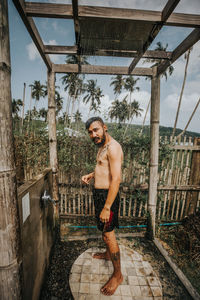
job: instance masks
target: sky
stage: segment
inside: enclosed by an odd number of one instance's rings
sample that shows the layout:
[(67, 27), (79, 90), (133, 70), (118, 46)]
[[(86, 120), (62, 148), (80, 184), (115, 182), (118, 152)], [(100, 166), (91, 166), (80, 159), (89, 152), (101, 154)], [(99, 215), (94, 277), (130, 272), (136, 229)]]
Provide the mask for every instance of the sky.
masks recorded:
[[(25, 104), (25, 110), (29, 109), (30, 97), (30, 85), (37, 79), (44, 85), (47, 79), (47, 71), (46, 66), (42, 60), (12, 1), (8, 0), (9, 14), (11, 65), (11, 76), (12, 98), (18, 99), (22, 99), (24, 83), (26, 83)], [(167, 81), (163, 78), (161, 79), (160, 112), (160, 124), (163, 126), (173, 127), (183, 80), (186, 61), (183, 54), (173, 65), (174, 71)], [(200, 41), (194, 45), (191, 52), (189, 62), (186, 82), (180, 111), (180, 115), (177, 124), (177, 128), (185, 129), (184, 128), (200, 96)], [(55, 45), (74, 45), (75, 39), (72, 20), (40, 18), (33, 18), (44, 43), (44, 44)], [(79, 4), (86, 5), (92, 5), (112, 7), (121, 7), (161, 11), (166, 4), (166, 0), (104, 0), (79, 0)], [(164, 46), (168, 44), (167, 50), (172, 51), (186, 38), (193, 29), (176, 27), (164, 26), (159, 33), (149, 49), (154, 49), (157, 42), (161, 41)], [(112, 87), (110, 86), (113, 76), (103, 75), (86, 75), (84, 80), (97, 79), (97, 83), (103, 91), (103, 95), (100, 113), (104, 118), (115, 98)], [(150, 81), (140, 76), (138, 83), (140, 90), (135, 92), (132, 99), (136, 99), (143, 110), (141, 117), (133, 119), (133, 124), (142, 124), (147, 105), (150, 98), (151, 88)], [(104, 65), (112, 65), (127, 66), (132, 62), (132, 58), (93, 57), (89, 59), (89, 64)], [(181, 0), (176, 8), (174, 12), (200, 14), (200, 0)], [(188, 128), (189, 131), (194, 131), (200, 133), (200, 105)], [(67, 95), (62, 86), (61, 77), (65, 74), (56, 74), (56, 85), (60, 86), (59, 92), (64, 99), (63, 112), (67, 105)], [(89, 107), (81, 102), (79, 107), (84, 121), (88, 118)], [(55, 63), (64, 63), (66, 57), (62, 55), (50, 55), (51, 60)], [(47, 108), (47, 99), (41, 99), (37, 107), (39, 108), (43, 107)], [(64, 0), (41, 1), (39, 2), (70, 3), (70, 1)], [(151, 65), (140, 62), (137, 66), (146, 67)], [(145, 125), (148, 125), (150, 120), (150, 114), (148, 113)], [(122, 92), (120, 99), (124, 98), (127, 92)], [(90, 117), (94, 114), (90, 112)]]

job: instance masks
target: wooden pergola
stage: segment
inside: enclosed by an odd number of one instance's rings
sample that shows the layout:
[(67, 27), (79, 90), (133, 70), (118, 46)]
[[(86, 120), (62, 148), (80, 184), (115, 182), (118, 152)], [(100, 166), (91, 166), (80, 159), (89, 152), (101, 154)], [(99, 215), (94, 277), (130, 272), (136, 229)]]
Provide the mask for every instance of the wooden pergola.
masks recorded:
[[(200, 39), (200, 15), (196, 15), (179, 13), (172, 13), (181, 0), (166, 0), (166, 4), (162, 11), (155, 11), (131, 9), (91, 6), (84, 6), (78, 5), (78, 0), (72, 0), (72, 4), (61, 4), (30, 2), (26, 2), (23, 0), (12, 0), (20, 15), (48, 70), (48, 109), (49, 131), (50, 163), (53, 173), (53, 198), (58, 202), (58, 171), (56, 129), (55, 100), (55, 73), (73, 73), (115, 75), (118, 74), (125, 75), (148, 76), (151, 78), (151, 117), (150, 122), (151, 126), (150, 167), (149, 186), (148, 209), (148, 236), (153, 239), (155, 235), (155, 222), (157, 195), (158, 167), (159, 137), (160, 99), (160, 75), (174, 62)], [(60, 45), (52, 46), (44, 44), (33, 19), (34, 17), (45, 18), (51, 18), (72, 19), (74, 23), (75, 41), (75, 45), (66, 46)], [(154, 40), (164, 26), (192, 27), (193, 31), (171, 52), (148, 50)], [(87, 56), (128, 57), (133, 59), (128, 67), (112, 66), (85, 65), (81, 63), (81, 56)], [(10, 68), (9, 47), (8, 30), (6, 29), (7, 37), (2, 30), (1, 35), (0, 49), (3, 54), (0, 63), (0, 72), (1, 78), (7, 78), (4, 82), (3, 89), (5, 93), (6, 87), (10, 87)], [(77, 55), (79, 64), (54, 64), (50, 59), (49, 54), (62, 54), (66, 55), (70, 54)], [(162, 59), (161, 63), (157, 67), (149, 68), (140, 68), (136, 66), (142, 58), (147, 58)], [(1, 0), (0, 15), (4, 27), (8, 28), (7, 11), (7, 0)], [(8, 149), (6, 153), (9, 158), (9, 151), (13, 152), (9, 139), (4, 138), (4, 146)], [(11, 168), (8, 162), (7, 167), (3, 167), (0, 171), (12, 175), (14, 164)], [(10, 92), (6, 92), (2, 97), (3, 101), (11, 104), (11, 96)], [(8, 113), (5, 118), (11, 117), (9, 105), (5, 104), (6, 110)], [(8, 198), (12, 199), (12, 196), (8, 194)], [(10, 261), (13, 263), (12, 256)], [(13, 189), (12, 194), (15, 193)]]

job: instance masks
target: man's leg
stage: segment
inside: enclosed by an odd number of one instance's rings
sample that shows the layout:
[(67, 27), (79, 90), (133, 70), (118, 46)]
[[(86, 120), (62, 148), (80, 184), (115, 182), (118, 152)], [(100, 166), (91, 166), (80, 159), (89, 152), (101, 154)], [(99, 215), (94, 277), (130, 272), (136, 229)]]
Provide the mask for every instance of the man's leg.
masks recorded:
[(120, 252), (118, 244), (116, 240), (114, 230), (110, 232), (104, 232), (103, 235), (103, 239), (106, 245), (107, 249), (107, 251), (109, 251), (111, 261), (112, 261), (114, 269), (114, 271), (111, 277), (105, 285), (101, 288), (101, 292), (105, 295), (113, 295), (118, 286), (122, 283), (123, 279), (122, 272), (121, 274), (120, 256)]

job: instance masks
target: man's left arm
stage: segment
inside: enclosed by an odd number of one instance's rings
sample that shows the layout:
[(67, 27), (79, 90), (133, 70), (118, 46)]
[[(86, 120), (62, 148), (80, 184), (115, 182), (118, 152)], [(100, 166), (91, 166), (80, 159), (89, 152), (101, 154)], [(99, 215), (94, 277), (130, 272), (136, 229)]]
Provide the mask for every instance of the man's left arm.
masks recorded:
[(109, 221), (110, 213), (110, 209), (118, 193), (121, 180), (121, 165), (122, 161), (121, 156), (122, 154), (120, 145), (110, 145), (109, 149), (108, 150), (108, 155), (110, 167), (110, 170), (111, 180), (107, 197), (104, 207), (100, 215), (100, 219), (104, 222), (108, 222)]

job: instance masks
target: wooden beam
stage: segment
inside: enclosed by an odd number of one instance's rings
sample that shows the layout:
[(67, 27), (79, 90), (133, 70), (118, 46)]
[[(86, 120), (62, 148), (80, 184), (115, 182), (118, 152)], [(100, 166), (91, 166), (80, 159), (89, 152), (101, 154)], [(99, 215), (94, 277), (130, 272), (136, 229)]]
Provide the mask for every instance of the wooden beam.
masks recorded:
[(158, 72), (159, 76), (161, 74), (174, 62), (183, 54), (197, 42), (200, 38), (200, 28), (195, 28), (190, 34), (172, 53), (172, 58), (168, 61), (166, 61), (162, 63), (158, 66)]
[(36, 17), (56, 18), (60, 18), (71, 19), (73, 18), (73, 12), (72, 5), (64, 4), (47, 3), (33, 2), (25, 2), (25, 9), (27, 16)]
[(68, 55), (72, 54), (76, 55), (77, 53), (77, 46), (66, 46), (50, 45), (44, 45), (44, 53), (47, 54), (59, 54)]
[[(89, 18), (104, 19), (112, 19), (140, 21), (158, 23), (163, 21), (164, 15), (162, 17), (162, 13), (157, 11), (141, 10), (134, 9), (112, 8), (106, 7), (84, 6), (79, 6), (78, 14), (80, 19)], [(59, 18), (72, 19), (73, 17), (72, 5), (64, 4), (47, 3), (31, 2), (25, 2), (25, 8), (27, 16), (36, 17)], [(200, 15), (189, 14), (177, 13), (172, 13), (168, 19), (164, 23), (164, 25), (172, 26), (195, 27), (200, 27)]]
[(51, 60), (47, 54), (44, 54), (44, 46), (42, 40), (38, 31), (32, 18), (26, 16), (25, 9), (23, 4), (22, 1), (18, 0), (13, 0), (13, 2), (21, 17), (23, 22), (27, 29), (32, 39), (42, 58), (48, 69), (49, 70), (51, 70), (52, 66)]
[(79, 45), (80, 39), (80, 27), (78, 19), (78, 0), (72, 0), (73, 17), (74, 22), (75, 36), (76, 41), (76, 45)]
[[(94, 51), (90, 51), (87, 49), (82, 49), (81, 53), (82, 55), (95, 56), (106, 56), (127, 57), (136, 57), (138, 52), (134, 51), (114, 50), (110, 50), (98, 49)], [(62, 54), (66, 55), (71, 54), (77, 55), (77, 46), (71, 46), (51, 45), (44, 45), (44, 53), (49, 54)], [(159, 51), (149, 50), (144, 53), (144, 54), (142, 58), (163, 59), (171, 59), (171, 53), (173, 52), (165, 51)]]
[[(79, 72), (77, 64), (53, 64), (53, 71), (56, 73), (74, 73), (93, 74), (112, 75), (119, 74), (124, 75), (128, 75), (128, 67), (109, 66), (105, 66), (85, 65), (81, 65), (81, 69)], [(150, 68), (135, 68), (131, 74), (137, 76), (152, 76), (152, 69)]]
[(147, 232), (147, 236), (149, 239), (153, 239), (155, 235), (156, 210), (157, 198), (158, 173), (158, 168), (159, 146), (159, 131), (160, 109), (160, 79), (157, 75), (157, 67), (152, 67), (153, 73), (151, 84), (151, 106), (150, 129), (150, 151), (149, 174), (149, 186), (148, 201), (148, 205)]
[(148, 48), (152, 42), (158, 34), (162, 27), (163, 27), (164, 23), (168, 18), (172, 12), (179, 2), (181, 0), (168, 0), (168, 1), (164, 8), (162, 12), (161, 19), (161, 23), (154, 26), (148, 38), (144, 44), (143, 45), (143, 49), (139, 55), (132, 61), (129, 67), (129, 72), (130, 74), (142, 57), (144, 53)]

